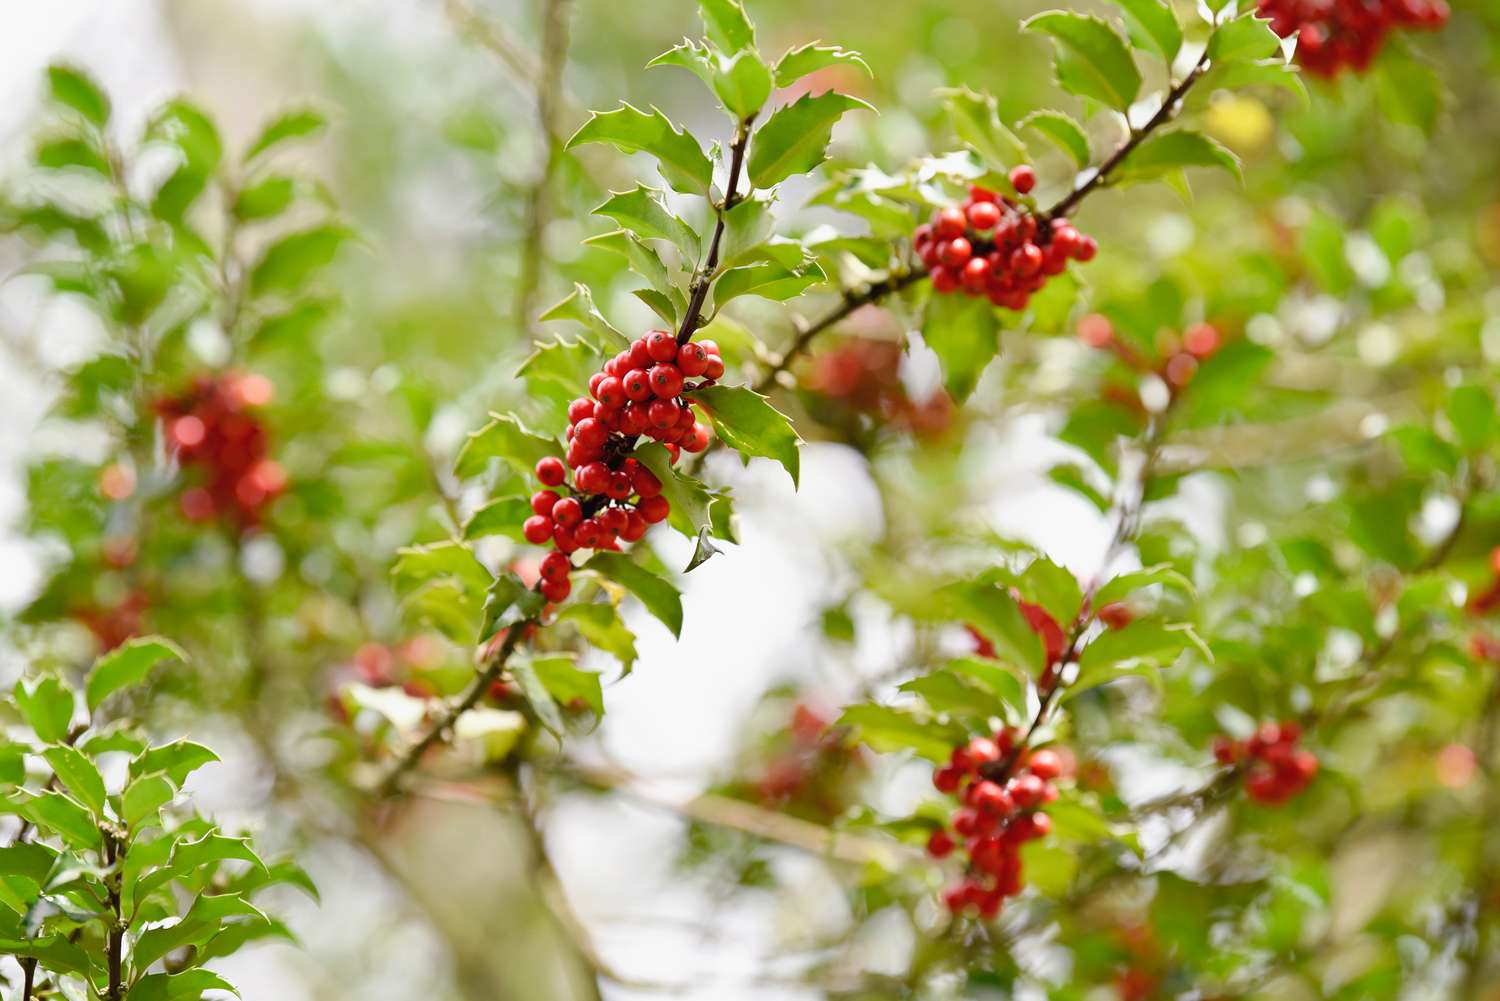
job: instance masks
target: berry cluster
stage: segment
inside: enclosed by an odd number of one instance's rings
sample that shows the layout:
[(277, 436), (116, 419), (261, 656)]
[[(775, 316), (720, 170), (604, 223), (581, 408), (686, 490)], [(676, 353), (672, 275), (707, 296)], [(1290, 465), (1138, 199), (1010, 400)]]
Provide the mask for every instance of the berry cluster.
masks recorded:
[(183, 514), (193, 521), (208, 521), (219, 515), (229, 517), (245, 528), (259, 524), (265, 507), (287, 487), (287, 477), (279, 464), (269, 457), (265, 425), (250, 411), (271, 401), (272, 385), (265, 377), (246, 373), (195, 376), (187, 390), (176, 396), (159, 398), (153, 406), (164, 422), (168, 444), (182, 465), (200, 467), (206, 481), (183, 492), (178, 503)]
[(940, 388), (921, 403), (914, 401), (903, 383), (900, 373), (902, 347), (894, 341), (865, 337), (853, 337), (817, 357), (806, 382), (808, 388), (862, 415), (869, 415), (881, 423), (901, 426), (921, 435), (938, 435), (947, 430), (953, 422), (955, 409), (951, 397)]
[(1296, 60), (1312, 74), (1332, 78), (1347, 66), (1363, 73), (1378, 53), (1390, 31), (1400, 28), (1419, 29), (1439, 29), (1447, 22), (1450, 10), (1445, 0), (1257, 0), (1257, 13), (1269, 19), (1272, 29), (1283, 38), (1297, 35)]
[[(942, 294), (960, 291), (971, 296), (986, 295), (994, 305), (1017, 311), (1025, 309), (1032, 294), (1042, 289), (1048, 278), (1064, 271), (1070, 258), (1085, 263), (1097, 254), (1097, 241), (1081, 233), (1065, 219), (1039, 216), (1024, 204), (975, 185), (962, 205), (938, 210), (930, 222), (917, 227), (913, 237), (913, 248), (929, 270), (934, 290)], [(1010, 183), (1019, 194), (1026, 195), (1035, 186), (1035, 174), (1029, 166), (1021, 165), (1010, 171)]]
[(1208, 323), (1197, 323), (1180, 334), (1170, 329), (1158, 332), (1156, 347), (1158, 360), (1154, 362), (1144, 356), (1133, 346), (1118, 336), (1111, 321), (1101, 314), (1090, 314), (1080, 320), (1078, 330), (1080, 339), (1091, 348), (1110, 351), (1133, 370), (1157, 375), (1176, 393), (1186, 388), (1202, 363), (1219, 351), (1223, 344), (1223, 338), (1218, 328)]
[[(531, 496), (532, 515), (523, 523), (524, 538), (536, 545), (552, 542), (556, 550), (541, 561), (539, 589), (550, 602), (560, 602), (570, 594), (571, 553), (579, 549), (616, 549), (619, 541), (633, 542), (642, 538), (648, 526), (665, 520), (671, 509), (657, 476), (630, 454), (642, 434), (663, 444), (674, 462), (682, 450), (701, 453), (711, 441), (710, 427), (697, 421), (681, 394), (721, 378), (725, 369), (716, 344), (709, 340), (679, 344), (669, 332), (656, 330), (636, 340), (589, 379), (590, 397), (580, 397), (569, 404), (566, 464), (554, 457), (542, 458), (534, 470), (544, 488)], [(686, 380), (699, 377), (705, 382), (689, 385)], [(564, 485), (571, 468), (571, 490)]]
[(957, 794), (962, 804), (951, 816), (952, 834), (943, 828), (932, 832), (926, 848), (933, 858), (945, 858), (962, 844), (968, 863), (964, 879), (945, 890), (944, 903), (954, 915), (974, 910), (987, 920), (996, 917), (1005, 898), (1016, 895), (1022, 889), (1020, 846), (1050, 833), (1053, 821), (1039, 808), (1057, 799), (1058, 793), (1053, 781), (1069, 770), (1067, 757), (1055, 750), (1044, 749), (1028, 752), (1018, 744), (1018, 732), (1006, 727), (993, 738), (976, 737), (953, 751), (948, 764), (934, 771), (933, 784), (943, 794)]
[(1298, 747), (1302, 734), (1302, 727), (1295, 721), (1263, 723), (1247, 741), (1236, 741), (1222, 735), (1214, 740), (1213, 754), (1221, 765), (1236, 766), (1248, 761), (1245, 780), (1246, 791), (1252, 800), (1267, 805), (1281, 805), (1302, 792), (1319, 771), (1319, 760), (1310, 750)]

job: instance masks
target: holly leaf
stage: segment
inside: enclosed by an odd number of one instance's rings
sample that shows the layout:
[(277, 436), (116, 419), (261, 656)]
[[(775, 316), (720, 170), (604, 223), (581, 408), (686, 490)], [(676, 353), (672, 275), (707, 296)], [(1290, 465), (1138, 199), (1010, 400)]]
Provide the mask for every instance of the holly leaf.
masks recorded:
[(498, 459), (503, 460), (524, 476), (532, 475), (537, 462), (547, 456), (562, 457), (563, 451), (555, 440), (530, 431), (513, 415), (492, 413), (490, 422), (480, 429), (470, 434), (455, 460), (454, 471), (459, 478), (466, 479), (479, 475), (487, 469), (491, 461)]
[(1100, 588), (1094, 596), (1094, 607), (1100, 607), (1119, 601), (1148, 586), (1159, 585), (1177, 590), (1191, 597), (1195, 592), (1192, 582), (1170, 565), (1161, 564), (1114, 577)]
[(708, 39), (728, 53), (736, 53), (743, 49), (753, 48), (755, 44), (755, 30), (744, 9), (740, 0), (699, 0), (700, 12)]
[(44, 743), (59, 744), (66, 741), (75, 707), (74, 695), (57, 677), (48, 675), (28, 683), (23, 678), (14, 688), (14, 697), (22, 716), (35, 733), (38, 740)]
[(1269, 21), (1259, 18), (1251, 11), (1223, 23), (1211, 35), (1207, 44), (1207, 57), (1217, 65), (1235, 61), (1258, 61), (1272, 56), (1280, 51), (1281, 40), (1272, 29)]
[(131, 778), (158, 773), (166, 775), (174, 785), (180, 788), (192, 772), (205, 765), (220, 760), (214, 752), (203, 745), (185, 739), (148, 749), (130, 761), (129, 772)]
[(689, 225), (668, 208), (662, 191), (643, 185), (639, 185), (634, 189), (624, 192), (612, 192), (610, 198), (593, 210), (594, 214), (608, 217), (643, 240), (663, 240), (675, 245), (681, 252), (685, 262), (695, 262), (700, 251), (699, 238)]
[(97, 660), (88, 679), (85, 696), (91, 713), (110, 695), (124, 688), (138, 684), (158, 665), (169, 660), (186, 661), (186, 655), (175, 643), (157, 636), (147, 636), (132, 639)]
[[(601, 682), (598, 673), (578, 668), (571, 658), (564, 656), (553, 656), (534, 660), (532, 666), (538, 678), (557, 702), (567, 707), (576, 700), (582, 700), (595, 715), (604, 715), (604, 707)], [(570, 620), (579, 621), (578, 611), (586, 609), (603, 609), (613, 613), (612, 606), (596, 604), (592, 605), (575, 605), (565, 611)], [(626, 637), (631, 635), (625, 630)]]
[(1087, 133), (1077, 121), (1063, 112), (1049, 109), (1043, 109), (1031, 113), (1020, 124), (1039, 133), (1049, 140), (1071, 158), (1076, 166), (1081, 169), (1087, 166), (1091, 159), (1091, 148)]
[(954, 747), (968, 737), (961, 727), (923, 719), (891, 707), (869, 704), (857, 704), (845, 708), (836, 725), (851, 729), (856, 737), (876, 751), (886, 753), (908, 750), (935, 762), (946, 762)]
[(289, 234), (269, 246), (251, 272), (250, 283), (253, 294), (258, 295), (270, 292), (291, 293), (299, 290), (320, 271), (331, 263), (340, 248), (354, 234), (347, 227), (335, 224), (323, 224)]
[(986, 165), (997, 171), (1004, 171), (1030, 159), (1024, 142), (1000, 121), (996, 99), (991, 95), (978, 93), (965, 87), (939, 91), (948, 109), (950, 120), (955, 133), (962, 142), (979, 155)]
[(22, 817), (46, 833), (55, 833), (74, 846), (81, 848), (94, 848), (101, 844), (102, 838), (96, 821), (89, 811), (67, 796), (55, 791), (44, 791), (20, 803), (18, 811)]
[(992, 305), (985, 299), (953, 294), (933, 294), (927, 301), (922, 329), (923, 339), (938, 357), (944, 377), (945, 386), (954, 400), (961, 403), (971, 394), (981, 374), (999, 352), (998, 325)]
[[(1138, 48), (1159, 54), (1170, 67), (1181, 47), (1183, 36), (1182, 30), (1169, 6), (1161, 0), (1114, 0), (1122, 10), (1131, 42)], [(1210, 58), (1212, 58), (1212, 40), (1210, 46)]]
[(77, 749), (65, 744), (44, 749), (43, 755), (55, 774), (74, 798), (85, 805), (97, 818), (103, 815), (106, 793), (104, 781), (97, 767)]
[(843, 49), (837, 46), (821, 46), (816, 42), (811, 42), (787, 51), (776, 64), (774, 74), (776, 86), (782, 88), (786, 87), (807, 75), (835, 65), (848, 65), (857, 67), (873, 78), (873, 72), (859, 53)]
[(617, 352), (630, 348), (631, 341), (608, 321), (596, 307), (588, 287), (580, 283), (575, 283), (574, 292), (541, 314), (539, 319), (543, 321), (570, 320), (580, 323), (597, 334), (608, 351)]
[(283, 112), (267, 124), (245, 152), (243, 159), (247, 164), (276, 147), (289, 141), (314, 135), (325, 127), (327, 118), (319, 112), (309, 108), (300, 108)]
[(1186, 167), (1220, 167), (1230, 171), (1238, 179), (1242, 179), (1239, 158), (1216, 141), (1196, 131), (1181, 129), (1150, 136), (1126, 157), (1118, 169), (1117, 177), (1123, 181), (1154, 179)]
[(1024, 30), (1039, 32), (1050, 36), (1056, 45), (1055, 68), (1059, 84), (1071, 93), (1098, 101), (1121, 112), (1127, 111), (1139, 93), (1142, 78), (1128, 47), (1115, 31), (1100, 17), (1067, 11), (1054, 10), (1038, 14), (1021, 23)]
[(618, 110), (603, 113), (595, 112), (565, 144), (567, 150), (586, 143), (607, 143), (625, 152), (648, 152), (658, 159), (664, 177), (675, 190), (690, 194), (706, 195), (712, 183), (712, 163), (695, 140), (672, 124), (661, 111), (653, 107), (650, 115), (623, 102)]
[(509, 669), (527, 701), (544, 727), (560, 740), (566, 725), (554, 697), (542, 681), (535, 662), (525, 657), (512, 658)]
[(598, 552), (586, 563), (584, 568), (596, 572), (620, 585), (637, 597), (651, 614), (669, 628), (675, 637), (680, 637), (683, 620), (680, 591), (669, 582), (645, 569), (623, 554), (608, 552)]
[(109, 120), (111, 108), (109, 98), (88, 74), (81, 70), (67, 65), (56, 64), (48, 67), (47, 71), (50, 99), (77, 112), (87, 121), (96, 127), (103, 128)]
[(805, 95), (795, 103), (780, 108), (755, 133), (748, 164), (749, 175), (754, 187), (768, 188), (793, 175), (813, 170), (825, 160), (834, 124), (848, 111), (858, 108), (871, 109), (870, 105), (860, 99), (831, 91), (817, 96)]
[(463, 539), (470, 540), (493, 535), (503, 535), (517, 542), (523, 541), (522, 524), (533, 512), (527, 499), (518, 497), (508, 497), (493, 501), (476, 510), (463, 525)]
[(709, 417), (719, 437), (747, 460), (754, 455), (769, 458), (780, 463), (790, 475), (795, 487), (799, 480), (801, 438), (793, 428), (788, 417), (773, 407), (767, 398), (746, 387), (715, 385), (695, 391), (691, 398)]
[(1000, 659), (1037, 673), (1045, 666), (1045, 652), (1041, 639), (1030, 627), (1018, 603), (1003, 587), (975, 582), (961, 582), (944, 587), (938, 596), (951, 620), (965, 623), (977, 630), (992, 642)]

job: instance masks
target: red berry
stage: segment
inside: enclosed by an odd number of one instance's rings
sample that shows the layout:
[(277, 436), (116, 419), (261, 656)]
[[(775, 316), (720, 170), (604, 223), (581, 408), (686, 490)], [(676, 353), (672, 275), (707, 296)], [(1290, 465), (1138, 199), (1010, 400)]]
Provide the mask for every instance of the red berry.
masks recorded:
[(953, 207), (949, 207), (938, 212), (933, 223), (933, 232), (938, 240), (951, 240), (962, 236), (966, 228), (966, 217), (962, 211)]
[(963, 237), (959, 236), (941, 245), (939, 249), (939, 257), (944, 267), (957, 270), (963, 268), (972, 256), (972, 247), (968, 240)]
[(590, 462), (577, 470), (574, 479), (576, 487), (582, 492), (588, 494), (595, 494), (604, 493), (608, 486), (610, 473), (609, 468), (601, 462)]
[(1221, 735), (1215, 738), (1212, 745), (1213, 754), (1217, 762), (1222, 765), (1227, 766), (1234, 764), (1239, 758), (1239, 745), (1229, 737)]
[(566, 577), (560, 580), (544, 580), (540, 586), (540, 591), (549, 602), (560, 603), (568, 597), (571, 591), (571, 583)]
[(965, 289), (974, 292), (982, 292), (990, 277), (991, 267), (989, 261), (983, 257), (973, 257), (965, 265), (961, 274), (961, 283)]
[(971, 203), (982, 202), (996, 202), (998, 199), (997, 193), (993, 191), (978, 185), (970, 185), (968, 197)]
[(1075, 259), (1081, 262), (1087, 262), (1093, 259), (1097, 252), (1098, 248), (1097, 240), (1089, 236), (1083, 236), (1080, 241), (1078, 248), (1073, 255)]
[(579, 501), (571, 497), (565, 497), (558, 501), (552, 512), (552, 517), (557, 525), (569, 528), (576, 526), (582, 519), (582, 509)]
[(553, 521), (549, 518), (538, 514), (527, 518), (523, 524), (523, 534), (527, 541), (539, 545), (551, 539), (553, 534)]
[(955, 846), (953, 839), (946, 831), (940, 829), (933, 832), (930, 836), (927, 843), (927, 853), (934, 858), (943, 858), (951, 854)]
[(1024, 195), (1029, 193), (1035, 187), (1036, 177), (1033, 168), (1024, 163), (1013, 168), (1009, 174), (1009, 179), (1013, 188), (1020, 194)]
[(622, 471), (615, 471), (610, 474), (607, 486), (604, 492), (613, 500), (622, 501), (629, 497), (633, 490), (633, 482), (631, 477)]
[(969, 798), (972, 807), (993, 816), (1002, 816), (1011, 812), (1015, 805), (1013, 797), (997, 783), (988, 780), (976, 783)]
[(701, 344), (690, 342), (680, 347), (676, 360), (676, 364), (682, 375), (686, 377), (696, 377), (704, 374), (708, 366), (710, 355)]
[(658, 495), (643, 499), (637, 508), (641, 516), (647, 524), (656, 524), (666, 519), (670, 512), (670, 505), (665, 497)]
[(1010, 270), (1021, 277), (1030, 277), (1040, 271), (1044, 262), (1044, 257), (1042, 249), (1034, 244), (1026, 243), (1013, 252), (1009, 262)]
[(1184, 347), (1193, 355), (1199, 358), (1203, 358), (1214, 353), (1220, 345), (1220, 336), (1218, 330), (1210, 324), (1200, 323), (1188, 329), (1184, 335)]
[(967, 211), (967, 218), (970, 225), (977, 230), (989, 230), (994, 228), (1000, 220), (1002, 214), (999, 206), (992, 201), (979, 201), (971, 204)]
[(643, 499), (647, 499), (659, 495), (662, 489), (662, 484), (652, 471), (644, 465), (639, 465), (632, 475), (634, 491)]
[(951, 293), (959, 288), (959, 280), (955, 271), (941, 266), (932, 269), (930, 275), (934, 291), (941, 293)]
[(601, 512), (596, 519), (606, 532), (617, 535), (627, 527), (628, 519), (624, 510), (617, 507), (610, 507)]
[(995, 741), (982, 737), (977, 737), (970, 740), (965, 746), (964, 757), (968, 764), (968, 768), (973, 769), (998, 760), (1001, 756), (1001, 752)]
[(530, 507), (536, 515), (550, 518), (553, 508), (560, 498), (555, 491), (549, 489), (536, 492), (530, 499)]
[(568, 409), (568, 417), (570, 424), (576, 424), (583, 419), (593, 416), (595, 412), (595, 401), (587, 398), (578, 398), (571, 402)]
[(579, 522), (574, 531), (574, 536), (580, 547), (585, 548), (594, 548), (599, 543), (602, 531), (598, 521), (594, 518), (586, 518)]
[(665, 399), (657, 399), (652, 402), (647, 409), (647, 417), (652, 427), (663, 430), (673, 427), (677, 424), (679, 408), (675, 402)]
[(682, 443), (682, 448), (691, 453), (700, 453), (706, 450), (712, 438), (712, 433), (709, 427), (695, 422), (690, 430), (688, 437)]
[(628, 542), (635, 542), (644, 536), (647, 526), (646, 522), (636, 510), (632, 509), (627, 512), (627, 525), (619, 534), (620, 538)]
[(621, 380), (613, 376), (609, 376), (600, 382), (594, 392), (595, 397), (607, 407), (613, 408), (623, 406), (627, 400)]
[(542, 580), (564, 580), (568, 578), (572, 568), (571, 561), (563, 554), (559, 552), (553, 552), (544, 557), (540, 563), (539, 572)]
[(946, 794), (951, 794), (957, 791), (962, 781), (962, 770), (950, 765), (937, 768), (933, 774), (933, 784), (937, 790)]
[(1045, 794), (1045, 784), (1043, 779), (1034, 774), (1025, 774), (1013, 779), (1009, 786), (1010, 795), (1019, 807), (1028, 808), (1038, 805), (1042, 800)]
[(599, 419), (592, 417), (588, 417), (574, 425), (574, 440), (587, 449), (600, 449), (608, 439), (609, 432), (606, 426)]
[(667, 363), (672, 361), (676, 358), (678, 351), (678, 346), (674, 337), (670, 333), (658, 330), (650, 332), (646, 337), (646, 344), (647, 350), (652, 360), (659, 363)]
[(1114, 340), (1114, 332), (1113, 327), (1109, 319), (1101, 314), (1096, 313), (1087, 315), (1079, 321), (1078, 331), (1080, 339), (1091, 348), (1101, 349), (1106, 347)]
[(683, 374), (675, 365), (668, 363), (662, 363), (654, 366), (649, 373), (650, 387), (657, 397), (664, 399), (673, 399), (681, 392), (683, 385)]
[(549, 456), (538, 461), (535, 467), (537, 478), (546, 486), (557, 486), (563, 483), (566, 477), (566, 469), (561, 461), (555, 457)]
[(623, 390), (627, 398), (631, 401), (639, 402), (651, 398), (652, 392), (647, 371), (636, 368), (628, 371), (622, 379)]
[(558, 523), (554, 525), (553, 542), (558, 552), (565, 555), (573, 552), (580, 547), (570, 528)]
[(630, 368), (644, 370), (648, 369), (653, 362), (645, 336), (633, 341), (628, 354), (630, 362)]
[(704, 373), (707, 378), (711, 380), (718, 380), (724, 375), (725, 367), (723, 362), (719, 356), (715, 354), (710, 354)]
[(1048, 749), (1043, 749), (1032, 753), (1028, 760), (1028, 766), (1031, 773), (1041, 779), (1050, 780), (1057, 778), (1064, 772), (1064, 762), (1060, 755), (1055, 751)]

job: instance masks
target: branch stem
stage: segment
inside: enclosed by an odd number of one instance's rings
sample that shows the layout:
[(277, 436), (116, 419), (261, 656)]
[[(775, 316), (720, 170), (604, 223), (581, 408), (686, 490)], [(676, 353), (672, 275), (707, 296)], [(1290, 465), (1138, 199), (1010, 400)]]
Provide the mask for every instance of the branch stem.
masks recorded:
[(751, 129), (755, 115), (751, 115), (740, 122), (736, 129), (730, 148), (730, 166), (722, 204), (714, 206), (716, 221), (707, 256), (692, 280), (690, 287), (690, 298), (676, 337), (679, 345), (687, 343), (700, 324), (702, 313), (712, 281), (718, 268), (722, 240), (726, 225), (726, 216), (732, 208), (751, 193), (747, 190), (744, 195), (739, 194), (738, 189)]

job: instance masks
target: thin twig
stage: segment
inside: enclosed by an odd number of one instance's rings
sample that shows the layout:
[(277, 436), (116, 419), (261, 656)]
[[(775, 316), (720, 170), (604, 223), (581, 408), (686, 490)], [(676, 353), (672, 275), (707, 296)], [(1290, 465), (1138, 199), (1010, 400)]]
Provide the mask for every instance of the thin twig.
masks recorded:
[(514, 324), (517, 330), (527, 330), (533, 321), (536, 299), (540, 291), (540, 274), (544, 253), (544, 238), (551, 201), (551, 187), (562, 153), (562, 144), (558, 124), (563, 76), (567, 61), (571, 0), (546, 0), (542, 38), (542, 63), (536, 83), (537, 117), (545, 154), (540, 170), (527, 195), (524, 235), (521, 244), (520, 277), (515, 304)]
[(722, 203), (714, 206), (716, 221), (706, 259), (691, 280), (689, 301), (677, 334), (677, 342), (682, 345), (689, 340), (700, 324), (702, 311), (719, 263), (721, 244), (726, 225), (726, 216), (733, 207), (751, 193), (747, 190), (743, 196), (737, 191), (755, 115), (751, 114), (739, 123), (731, 142), (729, 171)]

